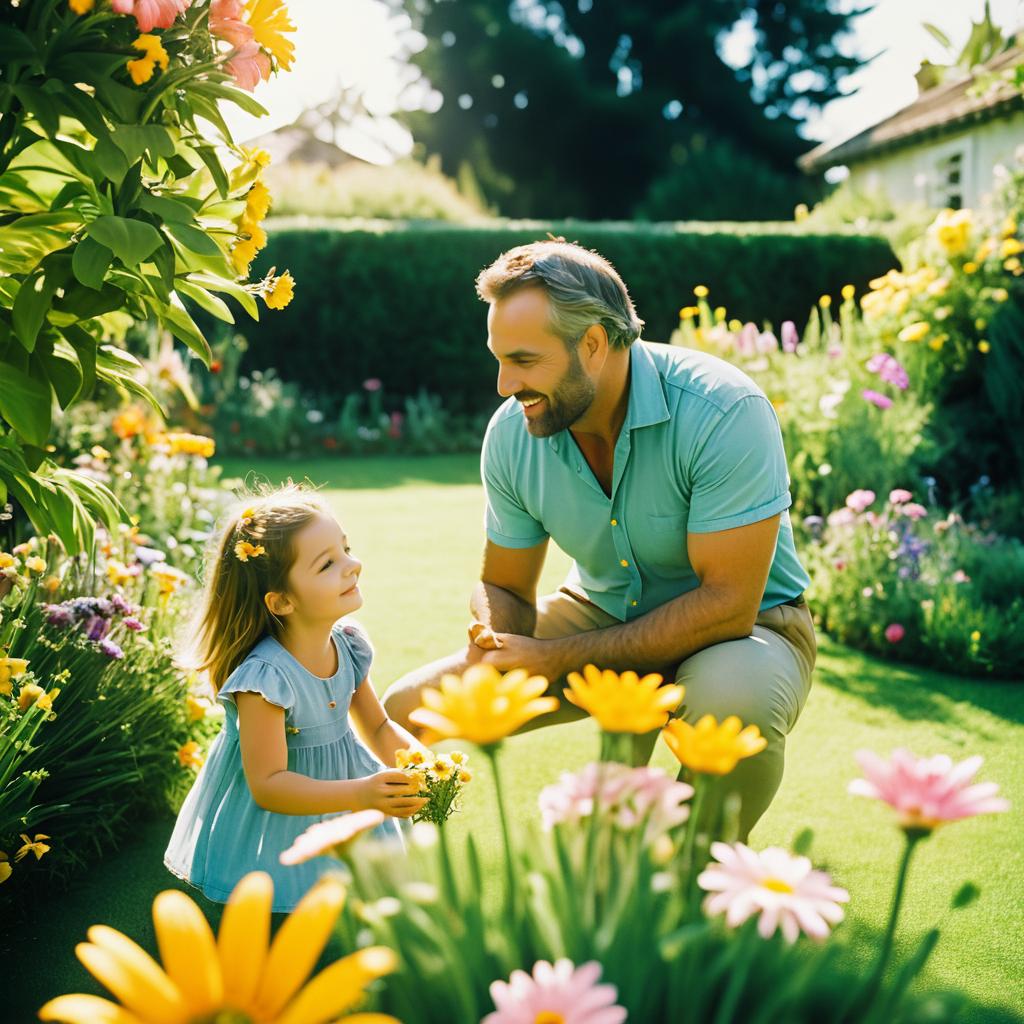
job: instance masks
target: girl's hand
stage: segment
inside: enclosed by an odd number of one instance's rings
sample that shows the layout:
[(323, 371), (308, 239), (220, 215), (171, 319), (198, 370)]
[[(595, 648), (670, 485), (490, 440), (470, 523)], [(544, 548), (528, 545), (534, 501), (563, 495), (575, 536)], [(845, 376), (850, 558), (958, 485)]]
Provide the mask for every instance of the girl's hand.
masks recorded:
[(418, 797), (419, 783), (398, 769), (387, 769), (359, 780), (358, 792), (359, 809), (377, 809), (390, 816), (405, 818), (412, 817), (427, 803), (427, 799)]

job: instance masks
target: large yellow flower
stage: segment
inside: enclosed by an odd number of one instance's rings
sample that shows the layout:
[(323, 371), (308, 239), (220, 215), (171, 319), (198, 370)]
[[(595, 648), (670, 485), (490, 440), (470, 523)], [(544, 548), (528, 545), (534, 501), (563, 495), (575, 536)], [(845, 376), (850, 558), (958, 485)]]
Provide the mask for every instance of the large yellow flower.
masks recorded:
[(69, 994), (50, 1000), (39, 1011), (40, 1020), (72, 1024), (194, 1024), (199, 1021), (228, 1020), (258, 1024), (312, 1024), (340, 1020), (349, 1024), (400, 1024), (391, 1016), (370, 1013), (341, 1016), (362, 999), (368, 983), (395, 970), (396, 957), (388, 947), (367, 947), (335, 962), (302, 987), (325, 945), (346, 897), (345, 886), (330, 875), (315, 883), (269, 944), (273, 887), (269, 874), (254, 871), (239, 882), (227, 904), (216, 940), (201, 910), (185, 893), (173, 890), (160, 893), (153, 902), (153, 915), (163, 967), (127, 936), (100, 924), (87, 930), (89, 942), (79, 944), (75, 952), (88, 970), (120, 1000), (120, 1004), (93, 995)]
[(947, 209), (941, 211), (929, 229), (929, 232), (949, 257), (963, 254), (967, 249), (972, 227), (972, 212), (968, 209), (953, 210)]
[(250, 0), (247, 5), (248, 23), (253, 30), (255, 41), (273, 56), (282, 70), (289, 70), (294, 58), (294, 43), (285, 37), (284, 33), (294, 32), (296, 27), (290, 19), (286, 6), (281, 0)]
[(662, 732), (666, 742), (681, 764), (698, 773), (723, 775), (732, 772), (739, 760), (755, 755), (765, 748), (768, 743), (755, 724), (743, 728), (739, 718), (735, 716), (726, 717), (720, 725), (712, 714), (704, 715), (694, 727), (680, 719), (671, 720)]
[(18, 658), (0, 657), (0, 695), (10, 695), (12, 691), (11, 681), (18, 678), (27, 672), (28, 660)]
[(626, 671), (620, 675), (610, 670), (600, 670), (592, 665), (586, 665), (582, 675), (574, 672), (568, 674), (569, 689), (563, 690), (567, 699), (593, 716), (605, 732), (642, 734), (665, 726), (669, 714), (678, 707), (684, 695), (684, 687), (674, 684), (661, 687), (662, 676), (654, 673), (639, 677), (636, 672)]
[(134, 84), (139, 85), (143, 84), (151, 78), (157, 65), (166, 70), (169, 64), (169, 57), (163, 46), (159, 36), (152, 34), (140, 34), (132, 44), (133, 48), (141, 51), (145, 56), (127, 62), (127, 67)]
[(477, 664), (470, 667), (462, 676), (447, 674), (442, 677), (440, 690), (425, 688), (422, 695), (423, 705), (411, 713), (410, 720), (430, 732), (430, 742), (446, 738), (463, 738), (484, 747), (496, 744), (537, 716), (555, 710), (559, 705), (558, 698), (542, 696), (547, 688), (547, 680), (541, 676), (531, 676), (524, 670), (518, 669), (503, 675), (491, 665)]
[(282, 275), (276, 278), (273, 283), (270, 291), (265, 297), (266, 306), (271, 309), (284, 309), (291, 301), (294, 294), (294, 280), (289, 271), (285, 271)]

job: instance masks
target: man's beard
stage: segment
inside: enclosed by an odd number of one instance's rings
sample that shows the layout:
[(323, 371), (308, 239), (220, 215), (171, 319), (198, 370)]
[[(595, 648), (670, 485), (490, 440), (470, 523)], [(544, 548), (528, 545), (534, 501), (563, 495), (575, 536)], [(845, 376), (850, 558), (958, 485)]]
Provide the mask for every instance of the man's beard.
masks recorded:
[(528, 432), (534, 437), (549, 437), (566, 429), (576, 422), (590, 408), (596, 393), (596, 387), (584, 371), (576, 348), (570, 351), (570, 364), (564, 376), (558, 383), (553, 393), (549, 395), (540, 395), (532, 393), (517, 397), (520, 401), (539, 396), (547, 402), (542, 414), (533, 418), (527, 417), (526, 424)]

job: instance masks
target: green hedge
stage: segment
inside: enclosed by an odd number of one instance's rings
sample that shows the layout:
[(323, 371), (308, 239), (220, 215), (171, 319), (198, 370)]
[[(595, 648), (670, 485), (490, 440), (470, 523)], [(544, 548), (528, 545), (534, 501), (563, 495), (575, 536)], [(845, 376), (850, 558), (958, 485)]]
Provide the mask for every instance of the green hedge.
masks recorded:
[(898, 264), (887, 240), (850, 234), (809, 234), (784, 224), (657, 224), (504, 222), (479, 226), (392, 222), (270, 221), (270, 239), (254, 275), (274, 266), (290, 269), (297, 283), (294, 301), (285, 311), (264, 313), (259, 324), (243, 326), (250, 343), (244, 369), (274, 368), (312, 391), (338, 396), (359, 387), (364, 378), (380, 377), (389, 396), (416, 394), (422, 388), (441, 395), (452, 411), (476, 411), (494, 405), (494, 363), (486, 347), (485, 308), (474, 295), (474, 280), (479, 271), (505, 249), (555, 233), (599, 251), (613, 262), (629, 286), (649, 340), (666, 341), (677, 323), (679, 308), (692, 302), (694, 285), (708, 285), (712, 303), (726, 305), (730, 316), (759, 321), (805, 320), (810, 307), (823, 292), (835, 295), (849, 281), (861, 290), (869, 280)]

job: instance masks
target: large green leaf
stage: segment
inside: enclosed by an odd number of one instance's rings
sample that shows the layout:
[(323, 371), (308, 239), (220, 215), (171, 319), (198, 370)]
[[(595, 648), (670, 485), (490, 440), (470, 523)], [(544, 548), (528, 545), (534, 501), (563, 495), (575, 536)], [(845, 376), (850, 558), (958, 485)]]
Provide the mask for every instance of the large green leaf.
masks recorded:
[(85, 237), (76, 245), (72, 259), (72, 271), (79, 282), (97, 291), (102, 288), (106, 272), (113, 258), (111, 250), (91, 237)]
[(98, 141), (93, 151), (93, 159), (102, 176), (116, 185), (120, 185), (128, 171), (130, 163), (120, 148), (116, 145), (109, 135), (104, 134)]
[(32, 40), (20, 30), (6, 24), (0, 36), (0, 62), (6, 64), (14, 61), (23, 62), (29, 62), (38, 60), (38, 54)]
[(134, 164), (148, 149), (152, 163), (158, 157), (168, 157), (174, 155), (176, 149), (174, 141), (168, 129), (162, 125), (148, 124), (144, 125), (115, 125), (111, 135), (112, 141), (122, 152), (130, 164)]
[(229, 308), (223, 301), (200, 286), (180, 279), (176, 284), (176, 290), (181, 294), (190, 298), (212, 315), (227, 323), (234, 324), (234, 318)]
[(259, 117), (266, 116), (268, 112), (260, 103), (247, 93), (227, 84), (206, 81), (191, 83), (188, 91), (197, 95), (227, 100), (233, 103), (249, 114)]
[(226, 198), (230, 190), (229, 182), (215, 149), (209, 146), (196, 146), (195, 151), (209, 170), (220, 195)]
[(60, 275), (51, 268), (40, 267), (24, 280), (14, 300), (11, 316), (14, 333), (27, 351), (33, 351), (39, 331), (50, 307), (56, 290), (62, 283)]
[(166, 305), (150, 299), (150, 304), (160, 319), (173, 335), (183, 342), (200, 357), (206, 367), (209, 367), (212, 357), (212, 351), (207, 340), (176, 296), (172, 294), (172, 301)]
[(51, 387), (47, 380), (26, 372), (6, 361), (0, 362), (0, 414), (27, 442), (43, 447), (47, 442), (51, 423), (52, 403)]
[(47, 136), (52, 137), (56, 135), (59, 127), (60, 109), (53, 97), (39, 88), (25, 84), (17, 84), (12, 87), (12, 91), (22, 105), (37, 121)]
[[(189, 224), (194, 222), (196, 210), (200, 201), (186, 197), (170, 197), (143, 191), (138, 201), (138, 206), (142, 209), (158, 216), (166, 223), (171, 222)], [(195, 207), (189, 203), (196, 203)]]
[(96, 376), (96, 362), (97, 342), (95, 338), (82, 328), (76, 325), (70, 325), (61, 329), (65, 341), (74, 353), (77, 359), (82, 375), (82, 382), (79, 393), (74, 397), (73, 401), (85, 399), (91, 395), (95, 386)]
[(115, 216), (102, 216), (88, 225), (88, 235), (107, 247), (129, 268), (134, 268), (152, 254), (162, 242), (159, 232), (150, 224), (127, 218)]
[(47, 350), (39, 349), (33, 356), (33, 368), (34, 372), (45, 376), (49, 381), (62, 409), (67, 409), (79, 394), (83, 381), (83, 374), (74, 351), (66, 342), (61, 341), (57, 346), (47, 346)]
[(255, 296), (243, 287), (235, 282), (209, 274), (193, 274), (189, 276), (189, 281), (201, 285), (206, 289), (228, 295), (238, 301), (253, 320), (259, 321), (259, 308)]
[(22, 216), (8, 224), (0, 226), (0, 272), (10, 274), (28, 273), (49, 253), (66, 246), (70, 235), (80, 228), (82, 223), (80, 215), (72, 210), (59, 210)]
[(204, 231), (199, 228), (184, 223), (166, 222), (165, 229), (186, 248), (191, 251), (202, 255), (213, 256), (221, 255), (221, 251), (214, 240)]

